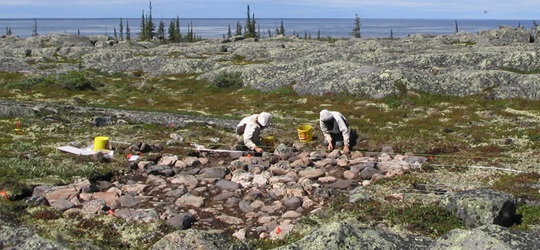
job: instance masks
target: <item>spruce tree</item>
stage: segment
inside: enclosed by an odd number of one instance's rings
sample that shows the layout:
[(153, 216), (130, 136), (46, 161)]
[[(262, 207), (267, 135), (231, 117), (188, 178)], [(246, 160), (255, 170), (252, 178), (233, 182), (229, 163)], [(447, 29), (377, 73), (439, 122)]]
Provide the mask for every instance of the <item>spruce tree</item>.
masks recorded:
[(120, 33), (120, 40), (123, 40), (124, 38), (124, 30), (123, 21), (121, 17), (119, 25)]
[(244, 29), (245, 27), (244, 37), (251, 37), (251, 34), (249, 28), (251, 25), (250, 11), (250, 7), (251, 6), (247, 5), (247, 17), (245, 25)]
[(188, 34), (187, 36), (188, 42), (194, 42), (193, 26), (193, 24), (191, 21), (188, 25)]
[(227, 36), (228, 38), (232, 37), (232, 33), (230, 23), (228, 26)]
[(176, 42), (176, 26), (174, 20), (171, 20), (169, 24), (168, 34), (168, 38), (170, 42)]
[(238, 21), (237, 24), (235, 36), (241, 36), (242, 34), (242, 27)]
[(142, 11), (141, 20), (141, 24), (139, 36), (139, 40), (141, 40), (143, 41), (147, 39), (146, 30), (147, 32), (146, 25), (146, 20), (144, 12), (144, 10)]
[(152, 15), (152, 5), (150, 0), (149, 5), (149, 15), (146, 20), (147, 22), (145, 26), (147, 30), (146, 29), (147, 40), (150, 41), (154, 38), (155, 32), (155, 26), (153, 22)]
[(281, 33), (281, 35), (285, 36), (285, 30), (283, 21), (281, 21), (279, 32), (280, 35)]
[(355, 38), (359, 38), (361, 37), (360, 28), (361, 26), (360, 19), (356, 13), (355, 15), (354, 26), (352, 30), (351, 35)]
[(175, 38), (175, 42), (178, 43), (181, 41), (181, 36), (182, 38), (180, 28), (180, 20), (179, 16), (177, 16), (175, 22), (175, 29), (176, 27), (175, 32), (176, 30)]
[(131, 41), (131, 36), (129, 24), (129, 20), (127, 20), (126, 23), (126, 39), (127, 41)]
[(37, 30), (37, 21), (38, 20), (34, 19), (34, 24), (32, 34), (32, 36), (36, 36), (38, 35)]
[(157, 38), (161, 41), (163, 41), (165, 37), (165, 24), (163, 20), (161, 20), (158, 27), (157, 34)]
[(6, 35), (8, 36), (12, 35), (11, 27), (7, 26), (6, 29)]
[(244, 37), (249, 38), (254, 38), (257, 36), (256, 31), (256, 23), (254, 13), (252, 17), (250, 11), (250, 7), (251, 6), (247, 5), (247, 17), (245, 26), (245, 30)]

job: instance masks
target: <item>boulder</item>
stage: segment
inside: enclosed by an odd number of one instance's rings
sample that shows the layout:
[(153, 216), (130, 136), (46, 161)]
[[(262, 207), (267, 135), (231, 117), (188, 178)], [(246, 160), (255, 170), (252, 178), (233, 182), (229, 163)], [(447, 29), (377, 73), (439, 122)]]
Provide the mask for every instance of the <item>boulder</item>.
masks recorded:
[(305, 249), (316, 250), (339, 249), (425, 249), (432, 243), (431, 239), (426, 237), (413, 235), (400, 235), (384, 231), (372, 229), (362, 229), (352, 222), (341, 221), (324, 225), (319, 229), (313, 231), (298, 241), (288, 245), (276, 248), (280, 250), (290, 250)]
[(248, 246), (241, 242), (235, 241), (221, 234), (205, 231), (190, 229), (182, 231), (176, 231), (167, 235), (153, 245), (150, 249), (157, 250), (165, 249), (174, 250), (197, 249), (214, 250), (230, 249), (243, 250), (251, 249)]
[(485, 225), (470, 230), (458, 229), (452, 230), (445, 235), (437, 239), (427, 248), (431, 250), (456, 249), (467, 249), (472, 247), (479, 250), (496, 249), (540, 249), (540, 236), (538, 233), (520, 232), (496, 225)]
[(451, 211), (458, 217), (464, 221), (465, 225), (471, 228), (483, 225), (488, 225), (492, 224), (497, 220), (498, 223), (510, 224), (514, 224), (514, 222), (520, 222), (520, 217), (515, 214), (515, 207), (512, 205), (516, 202), (513, 195), (495, 190), (468, 190), (452, 194), (446, 195), (442, 201), (443, 206)]

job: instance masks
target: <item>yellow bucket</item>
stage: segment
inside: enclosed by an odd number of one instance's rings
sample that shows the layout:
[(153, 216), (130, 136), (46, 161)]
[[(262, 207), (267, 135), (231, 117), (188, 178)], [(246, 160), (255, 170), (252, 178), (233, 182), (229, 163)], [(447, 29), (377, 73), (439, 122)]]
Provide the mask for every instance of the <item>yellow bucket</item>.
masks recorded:
[(266, 147), (268, 151), (270, 151), (274, 150), (275, 144), (275, 140), (274, 136), (267, 136), (263, 138), (262, 137), (262, 141)]
[(301, 142), (308, 142), (312, 140), (313, 135), (312, 126), (310, 125), (301, 125), (298, 129), (298, 135)]
[(104, 149), (109, 149), (109, 144), (108, 146), (109, 141), (109, 137), (101, 136), (96, 136), (94, 140), (94, 146), (93, 150), (96, 151), (98, 151)]

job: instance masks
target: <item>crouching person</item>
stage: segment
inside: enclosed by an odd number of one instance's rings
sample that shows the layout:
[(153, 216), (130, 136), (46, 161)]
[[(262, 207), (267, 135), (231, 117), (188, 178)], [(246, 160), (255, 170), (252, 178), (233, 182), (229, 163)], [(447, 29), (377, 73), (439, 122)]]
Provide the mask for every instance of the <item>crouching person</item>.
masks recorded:
[(259, 114), (254, 114), (250, 116), (243, 118), (237, 126), (236, 128), (237, 140), (239, 144), (244, 146), (248, 149), (259, 153), (263, 152), (263, 144), (261, 140), (261, 131), (269, 126), (271, 121), (272, 115), (266, 112), (262, 112)]
[(355, 144), (357, 138), (356, 131), (350, 129), (346, 118), (340, 113), (336, 111), (329, 111), (325, 109), (320, 112), (320, 127), (323, 133), (324, 138), (323, 141), (323, 145), (327, 147), (328, 150), (332, 150), (337, 147), (341, 148), (342, 146), (344, 152), (348, 153)]

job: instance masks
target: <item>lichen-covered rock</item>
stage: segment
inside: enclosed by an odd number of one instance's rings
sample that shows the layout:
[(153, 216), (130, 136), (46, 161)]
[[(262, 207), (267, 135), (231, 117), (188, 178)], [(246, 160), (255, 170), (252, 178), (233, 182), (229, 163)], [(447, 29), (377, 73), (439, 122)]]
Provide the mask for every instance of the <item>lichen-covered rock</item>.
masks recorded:
[(477, 226), (493, 224), (495, 220), (499, 215), (505, 203), (514, 202), (514, 197), (510, 194), (494, 190), (468, 190), (457, 193), (448, 195), (443, 199), (442, 203), (446, 208), (455, 213), (455, 215), (464, 221), (466, 226), (471, 228)]
[(411, 235), (402, 235), (394, 234), (389, 232), (372, 229), (363, 229), (358, 227), (354, 224), (349, 222), (335, 222), (323, 226), (319, 229), (312, 232), (297, 242), (281, 247), (275, 248), (281, 250), (294, 250), (309, 249), (313, 250), (342, 249), (427, 249), (432, 240), (426, 237)]
[[(540, 68), (539, 55), (535, 44), (538, 40), (538, 31), (531, 31), (521, 28), (502, 27), (498, 29), (482, 31), (474, 34), (464, 32), (443, 36), (430, 36), (414, 35), (400, 39), (342, 39), (332, 43), (315, 40), (294, 38), (285, 40), (261, 39), (257, 42), (248, 39), (227, 44), (225, 51), (220, 40), (186, 44), (162, 44), (150, 42), (116, 42), (105, 36), (90, 38), (57, 34), (19, 39), (8, 37), (0, 39), (0, 72), (60, 73), (83, 68), (112, 73), (132, 73), (144, 69), (146, 75), (197, 74), (199, 80), (213, 81), (223, 73), (241, 73), (242, 82), (247, 86), (265, 91), (269, 91), (291, 85), (297, 93), (320, 95), (331, 93), (347, 93), (378, 97), (414, 90), (460, 96), (487, 94), (495, 98), (508, 98), (517, 97), (531, 99), (540, 99), (537, 77), (533, 74), (517, 73), (509, 68), (527, 72)], [(61, 63), (61, 68), (51, 67), (51, 62), (59, 58), (78, 62), (77, 64)], [(236, 58), (242, 58), (250, 64), (229, 64)]]
[(531, 233), (514, 231), (510, 229), (496, 225), (486, 225), (471, 230), (455, 229), (443, 236), (433, 242), (429, 247), (430, 250), (457, 249), (466, 249), (473, 248), (479, 250), (496, 249), (500, 250), (507, 249), (540, 249), (540, 235), (537, 233)]
[(233, 249), (238, 250), (249, 249), (247, 246), (240, 242), (234, 242), (222, 234), (190, 229), (187, 230), (174, 232), (167, 235), (153, 245), (151, 249), (159, 250), (163, 249), (176, 250), (196, 250), (200, 249), (211, 250)]
[(13, 118), (19, 117), (33, 116), (34, 112), (31, 107), (29, 107), (18, 105), (13, 105), (9, 102), (5, 102), (3, 101), (1, 102), (0, 103), (0, 117)]
[(58, 242), (51, 240), (45, 239), (36, 234), (28, 228), (20, 227), (14, 227), (4, 224), (0, 226), (0, 248), (5, 249), (18, 249), (22, 250), (45, 249), (70, 249), (67, 247), (63, 246)]

